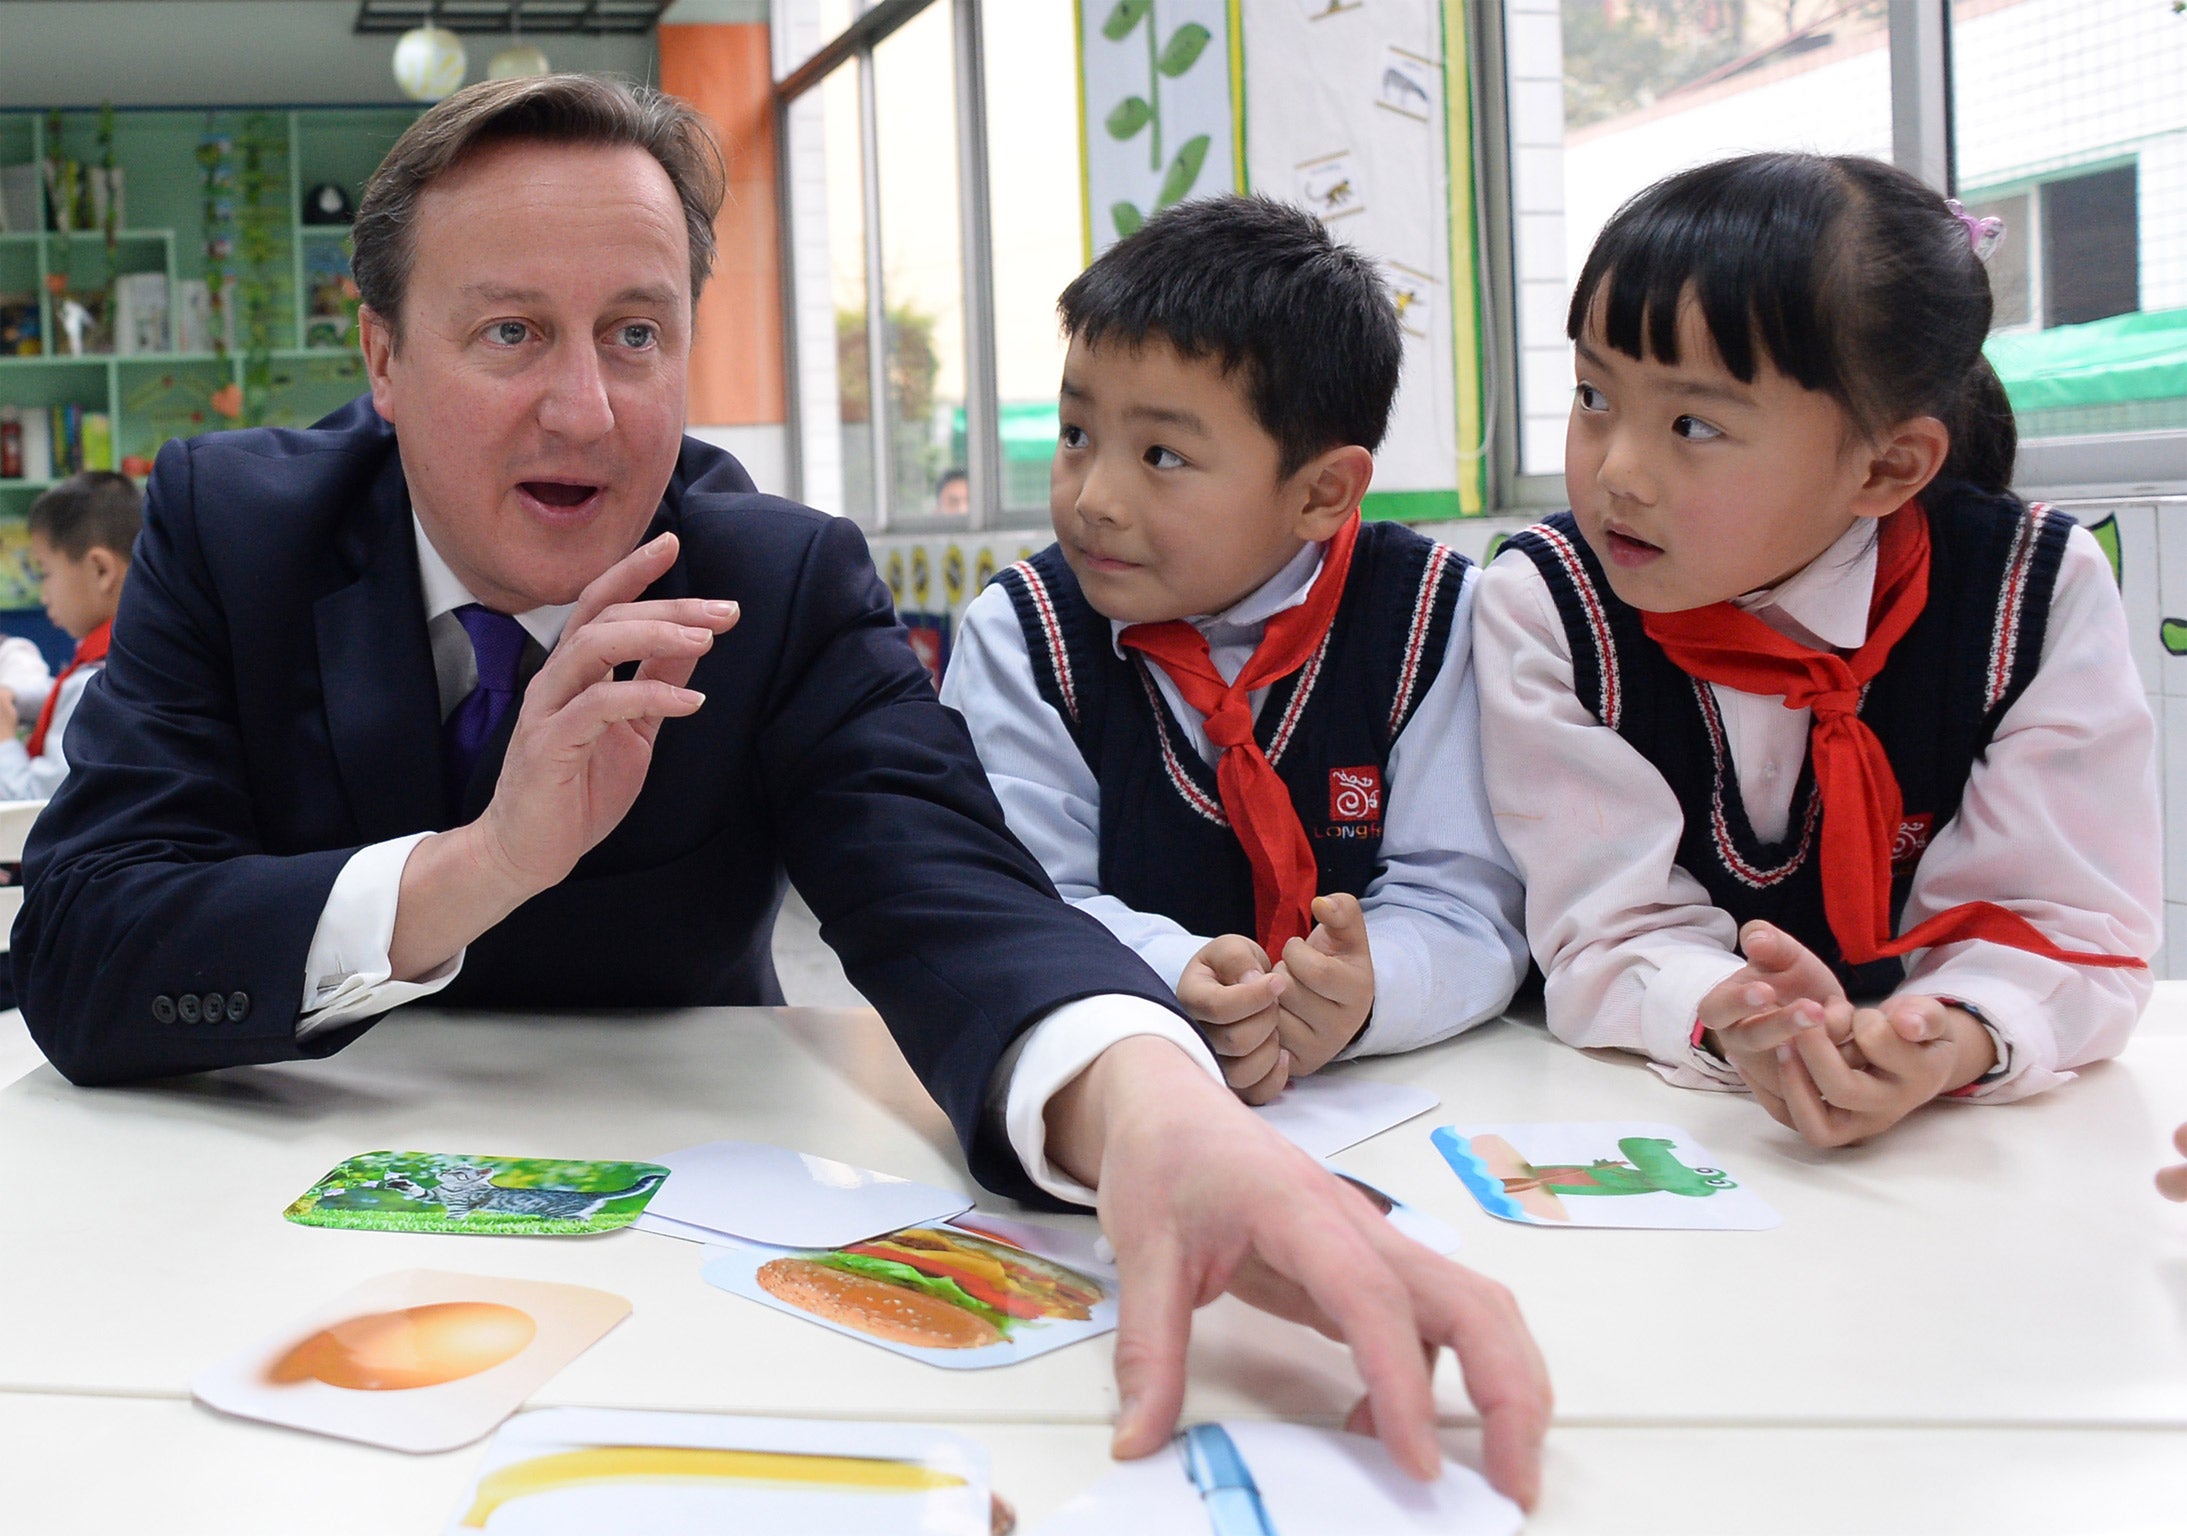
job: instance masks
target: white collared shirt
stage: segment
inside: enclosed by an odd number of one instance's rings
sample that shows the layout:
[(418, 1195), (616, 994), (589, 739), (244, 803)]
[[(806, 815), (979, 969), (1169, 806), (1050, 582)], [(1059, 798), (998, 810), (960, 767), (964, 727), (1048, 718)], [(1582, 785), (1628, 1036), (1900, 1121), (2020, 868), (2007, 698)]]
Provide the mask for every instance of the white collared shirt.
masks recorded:
[[(1498, 826), (1527, 882), (1528, 936), (1547, 977), (1548, 1026), (1568, 1043), (1642, 1051), (1673, 1081), (1692, 1087), (1738, 1086), (1719, 1063), (1690, 1044), (1700, 999), (1741, 965), (1734, 921), (1675, 860), (1685, 818), (1667, 782), (1635, 748), (1595, 718), (1576, 695), (1568, 639), (1541, 571), (1521, 552), (1510, 551), (1486, 572), (1475, 616), (1479, 663), (1493, 682), (1483, 699), (1486, 776)], [(2153, 723), (2129, 649), (2124, 612), (2106, 556), (2086, 531), (2072, 530), (2055, 586), (2039, 668), (1972, 770), (1959, 810), (1923, 852), (1901, 922), (1907, 928), (1965, 901), (1993, 900), (2026, 918), (2064, 948), (2149, 957), (2156, 948), (2162, 887)], [(2001, 1101), (2034, 1093), (2121, 1049), (2153, 986), (2149, 971), (2076, 966), (1987, 942), (1965, 941), (1912, 955), (1902, 991), (1950, 997), (1971, 1006), (2010, 1048), (2009, 1069), (1974, 1096)], [(1873, 528), (1864, 522), (1780, 586), (1736, 600), (1774, 630), (1809, 644), (1850, 650), (1865, 641), (1876, 567)], [(1714, 684), (1740, 793), (1758, 839), (1782, 839), (1808, 746), (1811, 712)]]
[[(1469, 612), (1479, 573), (1469, 569), (1456, 602), (1442, 666), (1391, 749), (1384, 777), (1383, 867), (1362, 897), (1377, 991), (1370, 1021), (1344, 1056), (1399, 1052), (1448, 1036), (1503, 1011), (1524, 972), (1527, 951), (1519, 926), (1523, 900), (1514, 865), (1496, 835), (1479, 769), (1477, 687), (1472, 673)], [(1038, 691), (1023, 631), (1007, 591), (996, 585), (970, 604), (943, 686), (942, 699), (963, 714), (1013, 834), (1036, 856), (1067, 901), (1100, 920), (1174, 989), (1188, 963), (1215, 935), (1196, 935), (1166, 916), (1134, 909), (1099, 887), (1100, 787), (1062, 718)], [(1323, 546), (1310, 543), (1263, 585), (1222, 613), (1189, 619), (1208, 641), (1211, 661), (1226, 681), (1235, 679), (1257, 647), (1270, 617), (1304, 603), (1321, 569)], [(1201, 759), (1213, 766), (1220, 755), (1195, 711), (1161, 667), (1151, 667), (1156, 684)], [(1256, 718), (1269, 690), (1248, 695)], [(1111, 622), (1119, 656), (1124, 624)]]
[[(431, 995), (448, 985), (461, 969), (464, 951), (417, 981), (394, 981), (389, 956), (404, 866), (414, 846), (433, 833), (420, 832), (362, 848), (347, 861), (335, 881), (307, 954), (303, 1009), (295, 1033), (299, 1040)], [(1008, 1083), (998, 1102), (1007, 1137), (1030, 1177), (1058, 1198), (1091, 1204), (1094, 1192), (1053, 1166), (1045, 1156), (1047, 1102), (1111, 1045), (1135, 1035), (1161, 1035), (1188, 1052), (1214, 1080), (1221, 1081), (1220, 1069), (1200, 1038), (1174, 1013), (1142, 998), (1102, 994), (1057, 1007), (1023, 1035), (1003, 1063)], [(422, 587), (443, 719), (476, 687), (476, 656), (454, 611), (476, 600), (448, 566), (412, 512)], [(534, 640), (551, 653), (575, 605), (539, 607), (514, 616)]]

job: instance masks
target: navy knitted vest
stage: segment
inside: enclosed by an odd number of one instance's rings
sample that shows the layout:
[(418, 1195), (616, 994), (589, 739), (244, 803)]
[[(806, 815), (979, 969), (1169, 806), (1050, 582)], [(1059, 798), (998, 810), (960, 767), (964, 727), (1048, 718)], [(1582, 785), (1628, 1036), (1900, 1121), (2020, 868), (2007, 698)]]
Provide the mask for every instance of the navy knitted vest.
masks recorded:
[[(1845, 961), (1825, 917), (1818, 851), (1820, 811), (1811, 758), (1803, 764), (1783, 841), (1765, 845), (1756, 838), (1743, 805), (1718, 706), (1710, 687), (1677, 668), (1642, 629), (1641, 614), (1617, 599), (1570, 513), (1562, 513), (1511, 538), (1544, 575), (1558, 607), (1573, 658), (1576, 693), (1593, 714), (1634, 746), (1666, 778), (1685, 814), (1677, 861), (1735, 921), (1766, 920), (1784, 929), (1832, 965), (1851, 996), (1887, 994), (1904, 976), (1903, 961), (1890, 957), (1855, 967)], [(2039, 666), (2048, 611), (2071, 519), (2045, 507), (1950, 484), (1924, 493), (1932, 548), (1927, 605), (1864, 692), (1859, 714), (1879, 738), (1903, 792), (1904, 816), (1894, 844), (1891, 922), (1896, 933), (1920, 853), (1956, 812), (1969, 777), (2002, 718)]]
[[(1060, 714), (1100, 786), (1100, 886), (1131, 908), (1166, 915), (1194, 934), (1255, 933), (1251, 868), (1221, 806), (1215, 770), (1203, 762), (1162, 696), (1142, 655), (1117, 656), (1109, 621), (1089, 605), (1057, 545), (997, 575), (1013, 600), (1042, 697)], [(1398, 524), (1374, 523), (1361, 527), (1341, 603), (1321, 644), (1299, 671), (1271, 686), (1257, 719), (1255, 736), (1288, 789), (1319, 864), (1318, 892), (1362, 895), (1379, 871), (1385, 772), (1392, 744), (1440, 670), (1467, 561), (1447, 548)]]

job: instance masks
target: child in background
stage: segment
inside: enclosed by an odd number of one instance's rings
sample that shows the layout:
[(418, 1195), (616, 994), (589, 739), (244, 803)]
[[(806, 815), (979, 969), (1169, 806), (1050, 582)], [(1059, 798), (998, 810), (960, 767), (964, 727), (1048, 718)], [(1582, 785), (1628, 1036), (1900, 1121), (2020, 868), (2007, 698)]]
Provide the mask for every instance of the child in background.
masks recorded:
[(1005, 572), (969, 608), (941, 697), (963, 712), (1013, 832), (1041, 861), (1061, 892), (1145, 958), (1207, 1030), (1231, 1086), (1256, 1103), (1339, 1055), (1405, 1051), (1501, 1011), (1525, 966), (1518, 883), (1490, 822), (1480, 781), (1468, 617), (1476, 573), (1461, 556), (1405, 528), (1358, 517), (1398, 382), (1403, 344), (1391, 299), (1371, 260), (1334, 241), (1311, 215), (1267, 200), (1225, 196), (1173, 207), (1106, 253), (1064, 291), (1059, 306), (1069, 341), (1050, 494), (1057, 544)]
[(127, 475), (91, 470), (66, 479), (39, 497), (31, 506), (27, 522), (32, 561), (42, 574), (42, 597), (49, 619), (79, 642), (73, 658), (56, 679), (26, 743), (17, 739), (18, 719), (13, 696), (0, 689), (0, 799), (48, 799), (69, 771), (62, 743), (67, 724), (91, 676), (103, 665), (111, 626), (141, 520), (141, 494)]
[(1499, 826), (1527, 881), (1529, 936), (1546, 975), (1549, 1027), (1569, 1043), (1643, 1051), (1676, 1083), (1748, 1088), (1773, 1115), (1819, 1146), (1873, 1136), (1940, 1094), (2003, 1101), (2039, 1091), (2121, 1048), (2149, 995), (2161, 888), (2152, 727), (2107, 557), (2071, 520), (2009, 493), (2017, 439), (2009, 403), (1981, 351), (1992, 313), (1984, 256), (2002, 227), (1973, 219), (1907, 174), (1869, 159), (1771, 153), (1671, 176), (1633, 199), (1602, 230), (1568, 311), (1578, 374), (1565, 463), (1572, 510), (1516, 537), (1485, 577), (1476, 614), (1488, 783)]

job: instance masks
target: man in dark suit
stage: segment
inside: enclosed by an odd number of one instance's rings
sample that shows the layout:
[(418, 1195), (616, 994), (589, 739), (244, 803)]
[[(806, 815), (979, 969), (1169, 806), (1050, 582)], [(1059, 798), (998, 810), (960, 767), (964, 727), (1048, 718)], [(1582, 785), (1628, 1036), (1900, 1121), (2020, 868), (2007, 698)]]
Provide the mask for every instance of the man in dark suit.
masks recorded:
[(473, 86), (424, 116), (372, 179), (353, 235), (370, 395), (308, 432), (216, 435), (162, 451), (107, 667), (71, 725), (72, 775), (34, 832), (13, 955), (27, 1022), (53, 1062), (77, 1083), (102, 1083), (330, 1053), (411, 997), (493, 1006), (747, 1004), (779, 1001), (768, 944), (786, 873), (960, 1134), (975, 1176), (1008, 1193), (1097, 1201), (1122, 1271), (1119, 1452), (1151, 1451), (1175, 1423), (1191, 1309), (1226, 1289), (1351, 1342), (1384, 1440), (1417, 1472), (1433, 1466), (1433, 1405), (1421, 1347), (1456, 1346), (1487, 1425), (1491, 1476), (1529, 1498), (1548, 1397), (1541, 1366), (1507, 1293), (1410, 1242), (1238, 1104), (1160, 982), (1096, 923), (1064, 905), (1006, 829), (959, 720), (935, 700), (852, 525), (756, 493), (733, 459), (681, 436), (693, 304), (710, 262), (721, 167), (698, 120), (669, 98), (569, 75)]

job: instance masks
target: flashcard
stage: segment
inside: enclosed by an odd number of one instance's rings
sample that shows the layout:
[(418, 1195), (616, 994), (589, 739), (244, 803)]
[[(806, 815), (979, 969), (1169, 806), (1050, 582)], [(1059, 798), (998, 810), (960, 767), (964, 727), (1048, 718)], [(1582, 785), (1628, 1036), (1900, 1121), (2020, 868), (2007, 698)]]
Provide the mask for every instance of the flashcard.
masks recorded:
[(610, 1231), (631, 1223), (668, 1176), (668, 1169), (654, 1163), (574, 1161), (377, 1150), (346, 1159), (284, 1210), (285, 1219), (306, 1225), (391, 1231), (485, 1235), (563, 1235)]
[(1446, 1462), (1437, 1481), (1421, 1484), (1402, 1472), (1373, 1438), (1285, 1423), (1234, 1422), (1196, 1425), (1179, 1435), (1170, 1451), (1123, 1463), (1035, 1528), (1031, 1536), (1209, 1536), (1354, 1536), (1358, 1533), (1434, 1532), (1439, 1536), (1512, 1536), (1521, 1528), (1522, 1511), (1468, 1468)]
[(190, 1386), (195, 1398), (229, 1414), (416, 1453), (448, 1450), (480, 1438), (518, 1408), (528, 1396), (630, 1314), (624, 1297), (579, 1286), (410, 1269), (375, 1278), (264, 1341), (200, 1373)]
[(1431, 122), (1441, 78), (1441, 67), (1438, 62), (1390, 44), (1385, 50), (1376, 95), (1377, 105), (1423, 122)]
[[(805, 1249), (835, 1248), (883, 1233), (944, 1220), (971, 1208), (965, 1195), (770, 1144), (720, 1140), (677, 1152), (661, 1159), (674, 1176), (648, 1215), (749, 1243)], [(650, 1219), (640, 1228), (653, 1230)]]
[(916, 1360), (949, 1369), (980, 1369), (1013, 1364), (1116, 1328), (1114, 1271), (1094, 1275), (1051, 1260), (1014, 1242), (952, 1223), (910, 1228), (828, 1250), (787, 1250), (744, 1245), (719, 1247), (701, 1272), (709, 1284)]
[(1534, 1225), (1716, 1230), (1764, 1230), (1780, 1225), (1780, 1217), (1754, 1192), (1741, 1186), (1683, 1131), (1663, 1124), (1616, 1122), (1547, 1123), (1436, 1128), (1431, 1139), (1447, 1163), (1490, 1215)]
[(564, 1408), (527, 1412), (504, 1426), (485, 1453), (476, 1480), (445, 1536), (596, 1536), (603, 1532), (642, 1532), (649, 1536), (711, 1536), (723, 1532), (854, 1532), (866, 1536), (988, 1536), (991, 1510), (986, 1449), (962, 1436), (914, 1426)]
[(1365, 207), (1352, 151), (1348, 149), (1298, 164), (1293, 173), (1297, 200), (1326, 223), (1338, 218), (1364, 211)]
[(1291, 1082), (1274, 1101), (1255, 1110), (1267, 1124), (1315, 1158), (1322, 1160), (1437, 1106), (1440, 1100), (1432, 1091), (1413, 1085), (1390, 1083), (1340, 1072), (1325, 1072)]
[(1324, 1165), (1331, 1173), (1366, 1197), (1396, 1229), (1438, 1253), (1447, 1255), (1456, 1251), (1462, 1245), (1459, 1235), (1445, 1223), (1399, 1200), (1372, 1184), (1325, 1161)]

